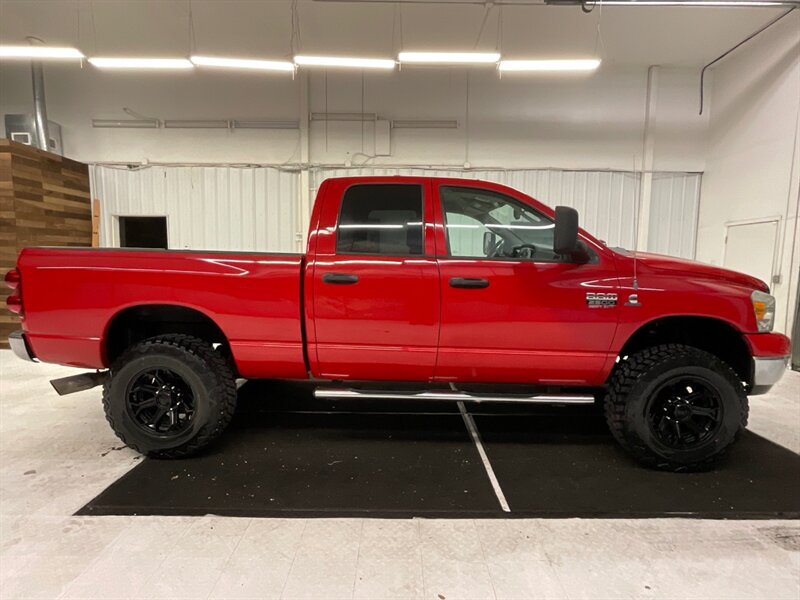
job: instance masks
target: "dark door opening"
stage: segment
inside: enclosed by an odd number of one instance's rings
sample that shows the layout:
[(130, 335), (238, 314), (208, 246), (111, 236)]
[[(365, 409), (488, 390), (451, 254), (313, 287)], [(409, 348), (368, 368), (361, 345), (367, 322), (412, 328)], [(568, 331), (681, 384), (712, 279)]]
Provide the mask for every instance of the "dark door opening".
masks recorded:
[(166, 217), (140, 217), (120, 216), (119, 221), (120, 246), (124, 248), (153, 248), (168, 249)]

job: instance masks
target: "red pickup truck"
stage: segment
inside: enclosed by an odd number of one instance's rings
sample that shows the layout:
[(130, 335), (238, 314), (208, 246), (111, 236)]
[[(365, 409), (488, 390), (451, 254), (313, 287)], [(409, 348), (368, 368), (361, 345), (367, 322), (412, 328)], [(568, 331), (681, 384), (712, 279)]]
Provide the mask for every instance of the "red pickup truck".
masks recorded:
[(325, 180), (318, 192), (305, 255), (277, 253), (39, 248), (24, 249), (5, 280), (14, 289), (7, 306), (22, 317), (22, 329), (9, 338), (13, 349), (20, 357), (97, 370), (53, 382), (60, 394), (103, 384), (103, 402), (109, 423), (126, 445), (157, 458), (186, 456), (208, 445), (230, 422), (236, 401), (236, 378), (313, 379), (318, 397), (550, 403), (557, 405), (602, 402), (610, 430), (623, 447), (646, 465), (673, 471), (707, 467), (727, 450), (748, 419), (748, 395), (763, 393), (780, 379), (790, 354), (789, 338), (772, 330), (776, 304), (765, 283), (748, 275), (678, 259), (611, 248), (578, 227), (578, 212), (566, 207), (550, 208), (518, 191), (493, 183), (462, 179), (418, 177), (358, 177)]

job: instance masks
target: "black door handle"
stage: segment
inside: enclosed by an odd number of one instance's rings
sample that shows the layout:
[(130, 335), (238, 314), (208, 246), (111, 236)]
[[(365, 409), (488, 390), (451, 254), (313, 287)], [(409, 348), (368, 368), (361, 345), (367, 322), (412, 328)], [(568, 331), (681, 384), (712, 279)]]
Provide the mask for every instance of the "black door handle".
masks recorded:
[(451, 287), (456, 288), (464, 288), (479, 289), (489, 287), (489, 280), (481, 278), (472, 278), (452, 277), (449, 281)]
[(341, 273), (324, 273), (322, 278), (323, 282), (333, 284), (353, 284), (357, 283), (359, 279), (357, 275)]

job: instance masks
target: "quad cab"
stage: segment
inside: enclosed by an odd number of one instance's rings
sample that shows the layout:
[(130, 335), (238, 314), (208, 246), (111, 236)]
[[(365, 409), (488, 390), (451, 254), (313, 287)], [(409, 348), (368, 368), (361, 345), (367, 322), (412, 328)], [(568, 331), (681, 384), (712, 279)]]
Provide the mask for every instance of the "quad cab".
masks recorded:
[(236, 404), (235, 378), (313, 379), (318, 397), (523, 402), (566, 404), (602, 402), (610, 430), (621, 446), (645, 465), (668, 470), (704, 469), (724, 455), (748, 420), (748, 396), (766, 392), (784, 373), (790, 352), (789, 338), (772, 331), (776, 304), (765, 283), (747, 275), (689, 261), (610, 248), (579, 227), (577, 211), (566, 207), (551, 208), (509, 187), (475, 180), (422, 177), (360, 177), (328, 179), (320, 188), (312, 214), (306, 254), (110, 249), (27, 248), (5, 280), (13, 290), (7, 306), (22, 317), (22, 329), (9, 338), (13, 351), (23, 358), (95, 370), (53, 382), (58, 392), (67, 393), (103, 384), (103, 402), (109, 423), (124, 443), (152, 457), (181, 457), (199, 451), (221, 434), (230, 421)]

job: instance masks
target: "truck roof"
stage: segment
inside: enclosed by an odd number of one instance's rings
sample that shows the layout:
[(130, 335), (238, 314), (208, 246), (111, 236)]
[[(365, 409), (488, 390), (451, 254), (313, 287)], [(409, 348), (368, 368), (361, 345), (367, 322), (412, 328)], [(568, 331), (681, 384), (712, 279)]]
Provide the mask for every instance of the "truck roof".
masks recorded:
[(492, 181), (466, 177), (439, 176), (429, 175), (368, 175), (366, 176), (340, 176), (327, 178), (323, 181), (334, 180), (371, 182), (369, 181), (382, 182), (402, 182), (407, 181), (411, 182), (430, 181), (461, 183), (473, 184), (478, 183), (506, 188), (507, 186)]

